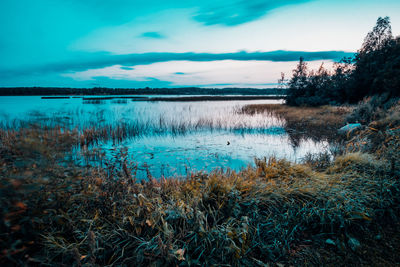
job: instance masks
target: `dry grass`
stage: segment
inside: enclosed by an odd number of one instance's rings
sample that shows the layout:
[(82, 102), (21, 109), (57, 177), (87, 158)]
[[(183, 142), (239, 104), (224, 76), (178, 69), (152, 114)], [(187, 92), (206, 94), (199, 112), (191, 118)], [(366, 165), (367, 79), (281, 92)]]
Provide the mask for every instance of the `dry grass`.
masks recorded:
[[(397, 250), (400, 244), (399, 226), (400, 188), (398, 173), (391, 170), (389, 153), (398, 158), (400, 150), (392, 150), (384, 144), (379, 147), (380, 155), (361, 152), (350, 153), (340, 156), (319, 171), (306, 164), (296, 164), (272, 158), (256, 160), (256, 165), (237, 173), (232, 171), (193, 175), (186, 180), (164, 179), (135, 182), (135, 167), (120, 156), (110, 159), (104, 167), (80, 166), (75, 163), (72, 147), (82, 138), (77, 131), (64, 131), (59, 128), (23, 128), (18, 131), (0, 129), (0, 230), (0, 263), (6, 265), (42, 265), (179, 266), (236, 266), (240, 265), (265, 266), (271, 263), (287, 265), (390, 265), (399, 264), (400, 258)], [(384, 126), (385, 132), (394, 131), (399, 125), (390, 124), (390, 129)], [(391, 117), (398, 113), (394, 107)], [(324, 113), (331, 109), (324, 106)]]
[(242, 108), (241, 112), (248, 114), (255, 114), (264, 113), (276, 116), (286, 122), (286, 130), (292, 135), (293, 139), (300, 139), (309, 136), (315, 139), (327, 139), (331, 141), (337, 139), (337, 129), (338, 129), (346, 124), (346, 116), (352, 111), (353, 107), (341, 106), (332, 106), (310, 107), (298, 107), (276, 104), (255, 104), (253, 105), (248, 105)]
[(298, 125), (298, 127), (304, 126), (319, 127), (333, 127), (337, 128), (345, 122), (345, 116), (352, 111), (352, 107), (336, 106), (306, 107), (294, 107), (285, 105), (277, 104), (256, 104), (243, 107), (242, 112), (250, 114), (259, 113), (273, 113), (284, 118), (289, 125)]
[[(390, 168), (393, 174), (400, 175), (398, 171), (400, 144), (400, 101), (395, 99), (385, 110), (379, 108), (374, 110), (375, 114), (369, 115), (370, 118), (376, 118), (376, 120), (370, 121), (367, 127), (358, 131), (355, 135), (350, 137), (347, 143), (347, 151), (367, 151), (375, 154), (378, 158), (382, 158), (386, 159), (390, 162), (391, 166)], [(370, 106), (369, 102), (371, 99), (363, 103), (361, 107)], [(355, 110), (354, 113), (358, 115), (360, 110)]]
[(191, 265), (261, 265), (269, 263), (324, 264), (333, 260), (337, 263), (366, 264), (365, 257), (373, 262), (383, 261), (393, 263), (398, 259), (396, 254), (384, 259), (378, 255), (368, 258), (365, 250), (377, 234), (384, 233), (383, 226), (397, 222), (400, 182), (387, 172), (387, 162), (375, 159), (374, 155), (359, 153), (349, 154), (338, 158), (325, 171), (317, 172), (308, 166), (274, 159), (256, 161), (256, 167), (251, 167), (238, 173), (231, 171), (206, 174), (194, 174), (186, 180), (165, 179), (136, 182), (132, 166), (118, 157), (104, 168), (94, 167), (81, 167), (68, 160), (68, 148), (61, 145), (71, 143), (77, 137), (73, 134), (50, 129), (43, 130), (38, 129), (22, 132), (1, 132), (2, 145), (0, 166), (1, 218), (2, 235), (0, 241), (2, 253), (0, 259), (4, 264), (85, 265), (152, 265), (162, 266)]
[[(257, 133), (261, 134), (273, 132), (282, 124), (281, 120), (274, 117), (266, 117), (262, 115), (256, 116), (247, 115), (237, 111), (236, 109), (228, 110), (224, 113), (209, 114), (192, 118), (187, 116), (177, 116), (171, 117), (164, 114), (160, 114), (156, 117), (149, 116), (139, 111), (136, 116), (127, 116), (126, 120), (117, 120), (113, 117), (112, 112), (102, 109), (86, 114), (82, 109), (78, 109), (57, 112), (52, 114), (46, 114), (39, 111), (31, 112), (26, 118), (0, 121), (0, 129), (14, 131), (18, 129), (34, 129), (45, 128), (50, 129), (54, 128), (61, 129), (72, 132), (79, 136), (79, 145), (88, 147), (106, 142), (111, 141), (115, 144), (131, 139), (139, 138), (147, 136), (161, 136), (166, 135), (179, 136), (201, 131), (228, 131), (236, 133)], [(104, 101), (102, 100), (87, 100), (90, 101)]]

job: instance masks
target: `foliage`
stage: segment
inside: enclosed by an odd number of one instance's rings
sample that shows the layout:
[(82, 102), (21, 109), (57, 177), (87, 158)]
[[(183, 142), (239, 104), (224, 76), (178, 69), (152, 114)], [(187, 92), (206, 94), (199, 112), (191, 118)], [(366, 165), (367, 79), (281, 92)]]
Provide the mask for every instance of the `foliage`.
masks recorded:
[(286, 101), (287, 104), (293, 106), (318, 106), (330, 104), (343, 103), (345, 96), (345, 90), (351, 74), (351, 66), (348, 59), (343, 59), (340, 63), (335, 63), (333, 71), (330, 71), (325, 68), (323, 62), (317, 71), (308, 71), (304, 62), (301, 58), (297, 67), (293, 72), (293, 76), (288, 85), (288, 91)]
[(388, 93), (392, 96), (400, 96), (400, 82), (399, 78), (400, 70), (400, 37), (393, 38), (389, 18), (379, 18), (376, 25), (373, 29), (367, 36), (362, 47), (357, 53), (354, 62), (355, 68), (352, 77), (352, 90), (348, 92), (348, 101), (353, 102), (360, 100), (364, 96), (379, 94)]
[(366, 98), (362, 101), (360, 101), (354, 109), (352, 113), (348, 115), (347, 120), (348, 123), (356, 123), (358, 122), (364, 124), (368, 124), (373, 121), (377, 120), (385, 116), (385, 112), (388, 108), (390, 103), (394, 104), (393, 103), (394, 99), (390, 100), (387, 95), (375, 96)]
[(379, 158), (383, 158), (389, 161), (391, 165), (390, 169), (392, 173), (398, 175), (398, 168), (397, 164), (400, 157), (400, 103), (398, 98), (392, 98), (388, 101), (385, 96), (367, 98), (355, 108), (352, 114), (348, 115), (348, 120), (358, 119), (369, 126), (362, 130), (347, 143), (350, 150), (355, 150), (373, 153), (377, 155)]
[(391, 97), (400, 95), (400, 37), (394, 38), (392, 34), (389, 17), (378, 18), (376, 26), (368, 33), (360, 50), (355, 54), (354, 58), (343, 58), (340, 63), (335, 63), (332, 71), (325, 70), (322, 64), (317, 71), (308, 71), (304, 61), (301, 57), (297, 67), (293, 71), (293, 75), (288, 84), (287, 104), (297, 106), (315, 106), (329, 104), (346, 103), (356, 103), (367, 96), (387, 94)]

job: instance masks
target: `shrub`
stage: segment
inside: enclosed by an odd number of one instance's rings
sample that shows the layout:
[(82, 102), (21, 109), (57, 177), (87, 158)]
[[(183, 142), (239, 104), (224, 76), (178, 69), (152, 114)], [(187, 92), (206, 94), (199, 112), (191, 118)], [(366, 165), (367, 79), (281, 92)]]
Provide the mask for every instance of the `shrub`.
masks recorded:
[(384, 94), (382, 95), (377, 95), (370, 97), (366, 98), (362, 101), (358, 103), (358, 104), (351, 114), (348, 115), (346, 119), (348, 123), (361, 123), (366, 125), (372, 122), (372, 121), (376, 121), (386, 117), (387, 115), (387, 111), (396, 104), (398, 98), (390, 98), (388, 94)]

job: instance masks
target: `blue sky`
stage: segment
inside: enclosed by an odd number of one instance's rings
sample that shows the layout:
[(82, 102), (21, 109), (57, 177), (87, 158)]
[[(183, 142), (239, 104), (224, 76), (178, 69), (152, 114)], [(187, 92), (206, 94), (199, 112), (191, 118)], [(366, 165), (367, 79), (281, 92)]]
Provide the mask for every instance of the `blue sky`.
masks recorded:
[(228, 1), (206, 0), (201, 1), (187, 0), (172, 1), (150, 0), (145, 1), (127, 0), (18, 0), (0, 0), (0, 86), (61, 86), (84, 87), (102, 86), (111, 87), (168, 87), (191, 86), (216, 87), (274, 87), (282, 71), (289, 76), (299, 56), (305, 56), (311, 67), (316, 67), (323, 62), (329, 67), (332, 62), (357, 50), (379, 16), (390, 16), (394, 35), (400, 34), (400, 1), (396, 0), (335, 0), (232, 0)]

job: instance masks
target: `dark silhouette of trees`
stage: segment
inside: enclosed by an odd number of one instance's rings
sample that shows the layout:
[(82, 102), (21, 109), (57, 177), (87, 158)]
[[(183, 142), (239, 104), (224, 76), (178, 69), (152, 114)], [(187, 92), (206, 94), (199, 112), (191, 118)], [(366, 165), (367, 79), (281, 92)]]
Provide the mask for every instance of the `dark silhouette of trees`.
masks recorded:
[(376, 24), (371, 32), (369, 32), (365, 38), (364, 42), (361, 49), (359, 51), (359, 55), (364, 55), (382, 49), (388, 45), (392, 42), (393, 38), (390, 22), (390, 18), (388, 17), (383, 18), (379, 17)]
[(293, 75), (288, 84), (288, 93), (291, 97), (287, 99), (287, 104), (292, 105), (299, 105), (302, 97), (306, 97), (308, 82), (308, 72), (307, 63), (305, 62), (303, 57), (300, 57), (300, 58), (299, 62), (297, 66), (293, 71)]
[(367, 35), (360, 50), (355, 54), (354, 58), (343, 58), (340, 63), (335, 63), (332, 71), (326, 70), (322, 64), (317, 71), (308, 71), (306, 64), (301, 57), (297, 67), (293, 71), (293, 75), (288, 84), (287, 104), (292, 105), (308, 105), (312, 106), (333, 103), (354, 103), (362, 99), (366, 96), (381, 94), (388, 94), (389, 97), (394, 96), (400, 96), (400, 37), (394, 38), (391, 31), (390, 20), (388, 17), (383, 18), (379, 17), (375, 27)]
[(361, 96), (373, 95), (377, 94), (388, 93), (395, 96), (399, 94), (399, 77), (400, 63), (399, 38), (393, 39), (389, 17), (379, 18), (376, 25), (371, 32), (369, 32), (363, 43), (362, 47), (355, 56), (354, 63), (355, 68), (352, 74), (352, 89), (349, 93), (347, 101), (354, 102), (359, 100)]

